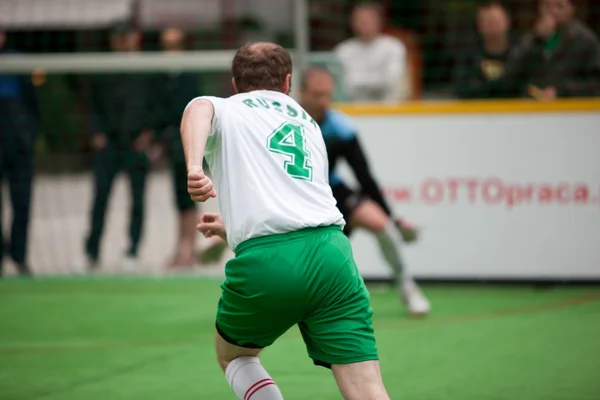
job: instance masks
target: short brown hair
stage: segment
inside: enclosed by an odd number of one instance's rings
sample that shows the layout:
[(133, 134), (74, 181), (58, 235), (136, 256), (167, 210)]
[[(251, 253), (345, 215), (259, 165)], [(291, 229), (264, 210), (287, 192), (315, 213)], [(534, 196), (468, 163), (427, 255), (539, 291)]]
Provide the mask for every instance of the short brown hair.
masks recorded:
[(371, 1), (362, 1), (364, 2), (360, 2), (354, 6), (353, 11), (360, 10), (369, 10), (374, 12), (378, 14), (379, 16), (383, 17), (384, 13), (384, 8), (381, 4)]
[(479, 10), (487, 8), (498, 7), (502, 8), (502, 9), (506, 10), (506, 7), (502, 0), (485, 0), (484, 1), (480, 1), (477, 5), (477, 9)]
[(273, 43), (251, 43), (245, 45), (238, 49), (232, 63), (232, 73), (235, 83), (238, 92), (242, 93), (257, 90), (265, 90), (282, 91), (284, 86), (287, 75), (292, 74), (292, 60), (290, 54), (282, 47)]
[(333, 78), (333, 76), (327, 67), (326, 67), (322, 65), (315, 65), (308, 68), (303, 72), (302, 77), (300, 84), (301, 85), (301, 89), (306, 89), (308, 85), (308, 82), (313, 75), (319, 73), (327, 75)]

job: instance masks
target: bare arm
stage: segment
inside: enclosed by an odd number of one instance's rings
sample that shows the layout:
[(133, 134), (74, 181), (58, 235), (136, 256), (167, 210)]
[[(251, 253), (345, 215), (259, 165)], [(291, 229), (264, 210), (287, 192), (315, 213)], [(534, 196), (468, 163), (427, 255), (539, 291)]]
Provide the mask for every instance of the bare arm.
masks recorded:
[(186, 160), (186, 164), (189, 172), (193, 170), (202, 169), (202, 162), (204, 157), (207, 141), (212, 129), (212, 121), (214, 114), (214, 108), (211, 102), (206, 100), (197, 100), (191, 104), (185, 111), (182, 120), (180, 129)]
[(188, 191), (194, 201), (202, 202), (207, 200), (211, 197), (216, 197), (216, 193), (213, 187), (212, 181), (205, 175), (202, 168), (207, 142), (212, 130), (212, 122), (214, 115), (214, 108), (211, 102), (206, 100), (197, 100), (188, 106), (184, 113), (181, 124), (181, 136), (185, 154), (188, 173)]

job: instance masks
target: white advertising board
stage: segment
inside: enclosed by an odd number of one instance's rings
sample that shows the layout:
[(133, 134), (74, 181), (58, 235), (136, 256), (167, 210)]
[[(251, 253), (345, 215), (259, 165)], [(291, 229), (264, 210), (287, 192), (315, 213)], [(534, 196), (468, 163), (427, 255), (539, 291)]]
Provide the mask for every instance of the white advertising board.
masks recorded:
[[(460, 279), (600, 279), (600, 113), (564, 113), (485, 114), (415, 115), (377, 115), (353, 116), (374, 174), (383, 188), (392, 207), (398, 216), (404, 216), (422, 228), (421, 242), (404, 248), (408, 268), (419, 278)], [(366, 278), (385, 278), (391, 276), (379, 252), (375, 239), (367, 233), (356, 231), (352, 239), (356, 258), (362, 275)], [(352, 183), (352, 175), (347, 166), (341, 165), (340, 173)]]

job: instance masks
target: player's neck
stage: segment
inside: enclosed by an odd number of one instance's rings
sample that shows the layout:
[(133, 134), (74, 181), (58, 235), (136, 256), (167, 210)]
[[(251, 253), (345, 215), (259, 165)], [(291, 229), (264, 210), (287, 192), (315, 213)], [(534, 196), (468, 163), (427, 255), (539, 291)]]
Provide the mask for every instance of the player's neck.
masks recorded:
[(484, 48), (488, 53), (495, 54), (502, 54), (507, 50), (509, 45), (509, 41), (507, 36), (497, 36), (499, 37), (488, 38), (484, 40)]
[(377, 40), (381, 35), (380, 33), (377, 34), (368, 36), (364, 36), (358, 37), (358, 40), (364, 44), (370, 44)]
[(318, 125), (322, 125), (326, 118), (327, 110), (323, 113), (315, 112), (313, 112), (309, 109), (301, 105), (305, 110), (314, 120)]
[(289, 93), (284, 93), (283, 91), (270, 89), (264, 89), (260, 88), (258, 89), (254, 89), (246, 91), (241, 92), (237, 92), (234, 94), (239, 95), (250, 94), (256, 92), (269, 92), (284, 95), (289, 96)]

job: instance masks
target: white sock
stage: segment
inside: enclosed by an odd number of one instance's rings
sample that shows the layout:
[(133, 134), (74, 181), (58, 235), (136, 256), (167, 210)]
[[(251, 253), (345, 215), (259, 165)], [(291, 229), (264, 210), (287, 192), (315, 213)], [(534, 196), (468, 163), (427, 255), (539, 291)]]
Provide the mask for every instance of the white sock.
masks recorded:
[(225, 372), (227, 381), (239, 400), (284, 400), (281, 392), (262, 365), (257, 357), (239, 357), (230, 362)]
[(401, 250), (403, 244), (403, 240), (401, 234), (395, 225), (391, 220), (387, 223), (385, 231), (377, 234), (377, 238), (382, 254), (396, 276), (398, 285), (403, 285), (408, 282), (412, 282), (412, 278), (406, 268), (402, 259)]

